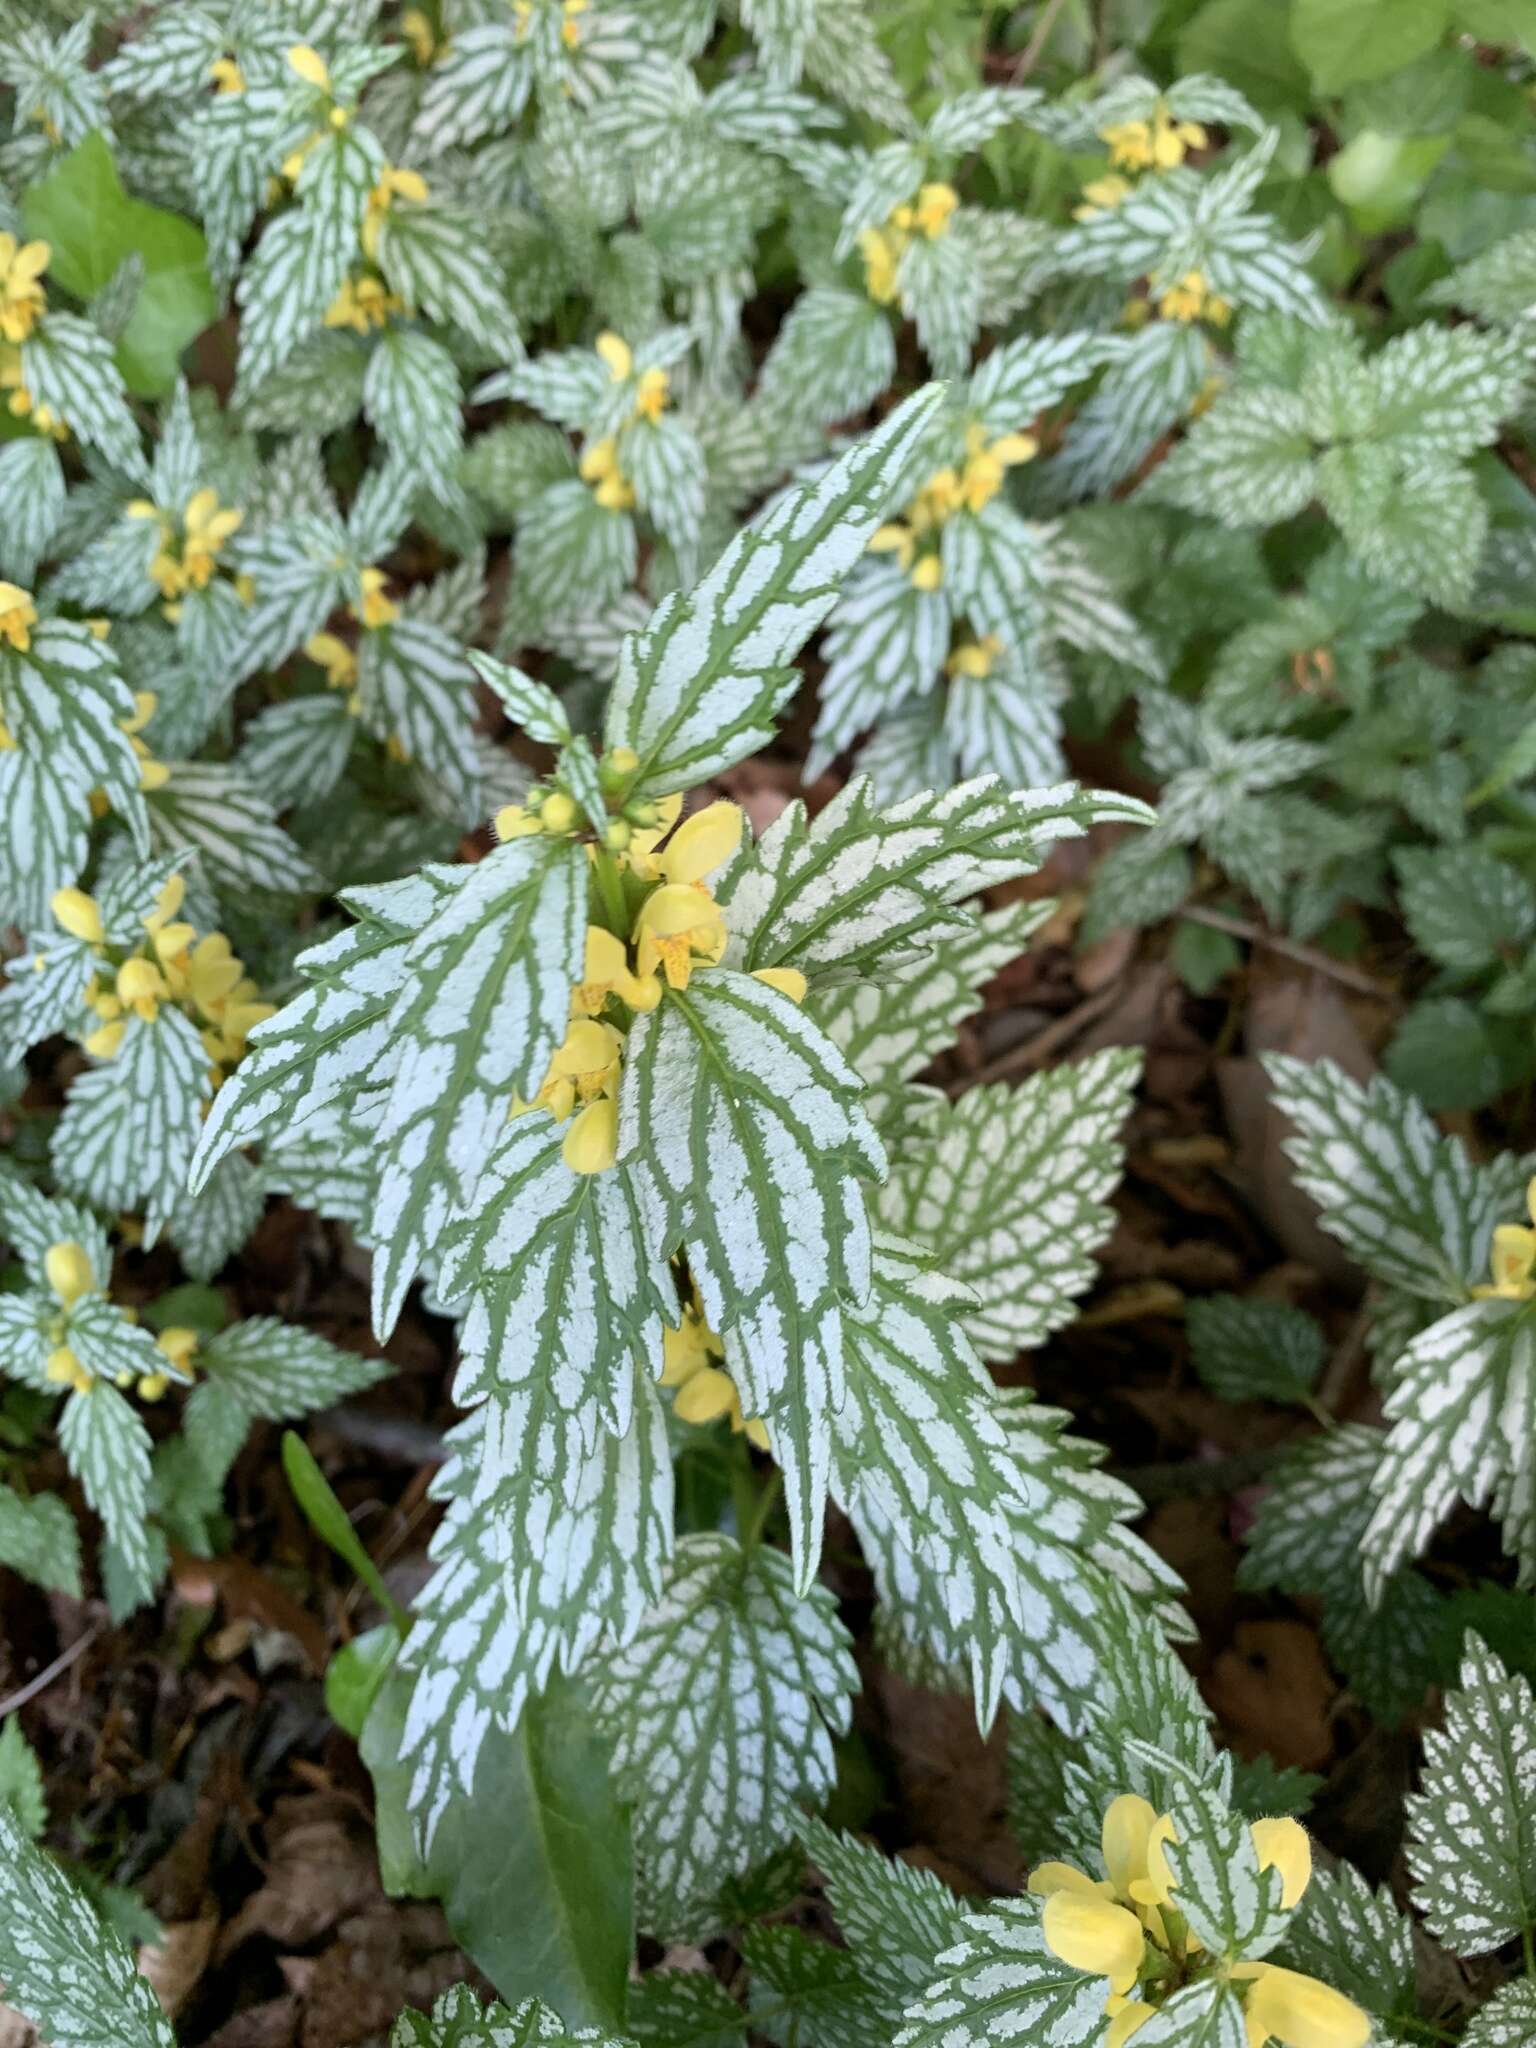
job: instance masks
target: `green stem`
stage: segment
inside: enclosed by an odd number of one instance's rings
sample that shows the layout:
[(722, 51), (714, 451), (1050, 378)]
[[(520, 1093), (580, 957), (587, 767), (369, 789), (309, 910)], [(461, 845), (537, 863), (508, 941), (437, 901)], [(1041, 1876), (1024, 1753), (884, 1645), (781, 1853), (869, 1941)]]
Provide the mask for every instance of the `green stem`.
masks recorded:
[(1455, 2043), (1459, 2037), (1451, 2031), (1419, 2018), (1403, 2016), (1394, 2014), (1391, 2023), (1394, 2027), (1436, 2042)]
[(593, 871), (602, 912), (610, 930), (620, 939), (627, 939), (629, 934), (629, 920), (620, 872), (613, 856), (605, 847), (597, 846), (594, 850)]
[(1536, 1928), (1529, 1924), (1523, 1929), (1523, 1944), (1526, 1976), (1536, 1982)]
[(750, 1553), (762, 1539), (769, 1518), (782, 1490), (783, 1478), (781, 1470), (775, 1467), (770, 1477), (761, 1490), (750, 1523), (742, 1532), (742, 1546), (744, 1551)]

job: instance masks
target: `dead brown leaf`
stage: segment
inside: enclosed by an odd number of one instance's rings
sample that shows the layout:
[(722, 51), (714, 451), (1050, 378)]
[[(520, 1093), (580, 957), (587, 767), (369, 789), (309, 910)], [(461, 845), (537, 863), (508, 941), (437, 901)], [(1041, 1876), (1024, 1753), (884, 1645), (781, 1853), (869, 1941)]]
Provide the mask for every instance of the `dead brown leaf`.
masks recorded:
[(149, 1981), (167, 2015), (174, 2019), (181, 2013), (201, 1979), (210, 1960), (219, 1925), (217, 1909), (211, 1903), (198, 1918), (165, 1925), (159, 1942), (140, 1947), (137, 1958), (138, 1972)]
[(381, 1898), (375, 1851), (367, 1830), (349, 1801), (330, 1795), (306, 1794), (279, 1801), (268, 1834), (269, 1857), (265, 1881), (244, 1903), (217, 1943), (220, 1962), (251, 1937), (263, 1934), (284, 1947), (307, 1947), (346, 1917)]
[(1217, 1656), (1204, 1684), (1205, 1694), (1235, 1749), (1246, 1757), (1268, 1752), (1279, 1763), (1314, 1772), (1327, 1766), (1334, 1748), (1330, 1711), (1338, 1688), (1313, 1629), (1299, 1620), (1248, 1620), (1237, 1627), (1232, 1646)]

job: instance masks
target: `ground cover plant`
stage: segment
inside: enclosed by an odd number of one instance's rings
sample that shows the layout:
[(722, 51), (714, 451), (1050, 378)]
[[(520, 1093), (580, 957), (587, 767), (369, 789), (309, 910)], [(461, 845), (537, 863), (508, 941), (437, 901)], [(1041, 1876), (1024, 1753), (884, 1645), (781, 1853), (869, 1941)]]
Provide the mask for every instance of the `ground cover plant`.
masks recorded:
[(612, 2048), (1379, 2047), (1536, 2042), (1536, 980), (1535, 11), (1520, 0), (444, 0), (404, 8), (374, 0), (0, 0), (0, 1972), (1, 2021), (62, 2048), (595, 2042)]

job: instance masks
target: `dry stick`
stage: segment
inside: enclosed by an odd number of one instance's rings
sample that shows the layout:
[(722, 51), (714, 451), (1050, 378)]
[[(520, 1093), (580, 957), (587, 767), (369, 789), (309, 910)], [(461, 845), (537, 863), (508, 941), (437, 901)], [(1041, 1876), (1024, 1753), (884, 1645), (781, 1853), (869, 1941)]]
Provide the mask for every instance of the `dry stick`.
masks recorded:
[(1337, 1417), (1347, 1404), (1356, 1372), (1366, 1353), (1366, 1341), (1371, 1325), (1371, 1312), (1368, 1304), (1362, 1304), (1326, 1367), (1317, 1390), (1317, 1401), (1331, 1419)]
[(1383, 1000), (1390, 999), (1392, 991), (1384, 984), (1358, 970), (1349, 967), (1325, 952), (1271, 931), (1248, 920), (1204, 906), (1184, 905), (1177, 916), (1265, 948), (1326, 975), (1354, 991)]
[(99, 1623), (89, 1629), (29, 1682), (11, 1694), (0, 1700), (0, 1719), (23, 1706), (36, 1697), (77, 1661), (95, 1641), (102, 1631)]
[(1002, 1054), (976, 1071), (948, 1084), (948, 1094), (957, 1097), (973, 1087), (1003, 1078), (1044, 1061), (1112, 1007), (1120, 992), (1119, 983), (1115, 982), (1086, 999), (1026, 1041)]
[(1064, 4), (1064, 0), (1047, 0), (1014, 73), (1014, 83), (1020, 82), (1029, 76), (1042, 55)]

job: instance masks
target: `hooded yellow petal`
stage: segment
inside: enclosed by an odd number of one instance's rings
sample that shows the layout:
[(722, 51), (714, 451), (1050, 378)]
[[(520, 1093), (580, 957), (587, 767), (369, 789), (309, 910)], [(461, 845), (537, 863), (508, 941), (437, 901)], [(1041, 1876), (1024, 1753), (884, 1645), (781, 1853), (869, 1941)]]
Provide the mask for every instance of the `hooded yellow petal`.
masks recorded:
[(1146, 1949), (1143, 1928), (1133, 1913), (1101, 1896), (1090, 1896), (1075, 1889), (1064, 1889), (1047, 1896), (1041, 1926), (1048, 1948), (1071, 1967), (1108, 1978), (1113, 1991), (1125, 1993), (1135, 1982)]
[(658, 866), (671, 883), (696, 883), (724, 863), (737, 850), (742, 836), (743, 814), (738, 805), (722, 800), (713, 803), (683, 821), (658, 858)]
[(1281, 1905), (1288, 1909), (1296, 1905), (1307, 1888), (1312, 1872), (1310, 1841), (1306, 1830), (1291, 1817), (1262, 1818), (1252, 1824), (1250, 1832), (1261, 1869), (1278, 1868), (1282, 1877)]

